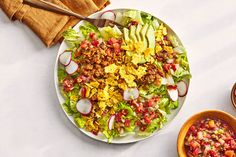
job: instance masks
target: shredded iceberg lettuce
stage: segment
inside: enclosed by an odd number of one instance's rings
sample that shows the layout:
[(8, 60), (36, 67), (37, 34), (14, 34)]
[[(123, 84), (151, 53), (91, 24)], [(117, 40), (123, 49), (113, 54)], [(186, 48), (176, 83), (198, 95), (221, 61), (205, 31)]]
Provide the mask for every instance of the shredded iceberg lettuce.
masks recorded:
[(108, 27), (99, 28), (99, 30), (103, 39), (106, 41), (110, 39), (111, 38), (120, 38), (122, 34), (122, 33), (117, 27), (117, 26), (112, 27), (108, 26)]

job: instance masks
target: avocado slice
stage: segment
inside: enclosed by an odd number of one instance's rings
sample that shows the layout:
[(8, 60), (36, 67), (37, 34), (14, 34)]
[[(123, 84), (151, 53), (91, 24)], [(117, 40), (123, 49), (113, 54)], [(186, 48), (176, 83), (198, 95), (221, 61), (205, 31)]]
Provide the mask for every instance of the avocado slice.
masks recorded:
[(137, 39), (135, 34), (136, 28), (136, 27), (132, 25), (130, 28), (130, 38), (135, 44), (137, 41)]
[(130, 41), (129, 34), (129, 30), (126, 28), (123, 29), (124, 34), (124, 38), (127, 45)]
[(142, 42), (140, 34), (142, 27), (140, 24), (138, 24), (136, 29), (136, 33), (135, 31), (137, 39), (140, 43), (141, 40)]
[(143, 51), (147, 49), (148, 42), (147, 41), (146, 35), (148, 27), (148, 24), (145, 24), (142, 28), (140, 33), (141, 39), (141, 40), (143, 43)]
[(146, 35), (146, 36), (148, 40), (148, 46), (149, 48), (153, 48), (154, 50), (155, 46), (155, 33), (154, 29), (152, 25), (149, 25)]

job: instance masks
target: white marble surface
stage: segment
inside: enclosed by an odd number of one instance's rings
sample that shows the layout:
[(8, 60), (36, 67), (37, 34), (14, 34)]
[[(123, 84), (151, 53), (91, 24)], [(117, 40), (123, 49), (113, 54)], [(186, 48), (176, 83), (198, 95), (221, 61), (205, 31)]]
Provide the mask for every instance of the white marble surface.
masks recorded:
[(230, 97), (230, 90), (236, 78), (236, 1), (234, 0), (166, 0), (138, 0), (134, 1), (126, 0), (112, 0), (111, 5), (106, 9), (117, 8), (132, 8), (141, 9), (149, 12), (163, 20), (173, 28), (179, 36), (187, 49), (193, 78), (192, 77), (190, 88), (186, 102), (180, 113), (167, 129), (164, 130), (162, 134), (138, 143), (126, 145), (110, 145), (92, 140), (81, 133), (67, 120), (60, 108), (56, 95), (53, 82), (53, 69), (56, 55), (59, 45), (49, 49), (46, 48), (37, 37), (25, 26), (17, 22), (11, 23), (2, 11), (0, 11), (0, 99), (0, 157), (81, 157), (94, 156), (98, 157), (111, 156), (116, 157), (120, 156), (127, 157), (133, 156), (140, 157), (144, 156), (149, 157), (159, 156), (164, 157), (173, 157), (177, 156), (176, 145), (176, 140), (180, 127), (189, 116), (197, 112), (207, 109), (218, 109), (226, 111), (236, 116), (236, 110), (231, 106)]

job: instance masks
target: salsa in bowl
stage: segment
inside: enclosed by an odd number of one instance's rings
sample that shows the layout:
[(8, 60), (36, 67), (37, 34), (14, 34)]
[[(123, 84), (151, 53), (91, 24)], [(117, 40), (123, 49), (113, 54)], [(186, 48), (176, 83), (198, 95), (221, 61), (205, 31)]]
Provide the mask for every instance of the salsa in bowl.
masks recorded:
[(178, 141), (178, 151), (180, 157), (235, 157), (236, 149), (236, 119), (232, 116), (224, 112), (214, 110), (216, 111), (205, 111), (197, 114), (190, 118), (183, 126), (179, 134)]

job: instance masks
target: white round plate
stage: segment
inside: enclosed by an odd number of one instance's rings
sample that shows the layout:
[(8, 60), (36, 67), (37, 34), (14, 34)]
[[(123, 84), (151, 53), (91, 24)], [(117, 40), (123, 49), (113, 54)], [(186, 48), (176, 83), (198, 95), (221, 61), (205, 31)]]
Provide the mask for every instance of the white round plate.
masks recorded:
[[(172, 110), (170, 115), (168, 115), (168, 121), (161, 130), (158, 130), (149, 136), (147, 137), (139, 136), (133, 135), (135, 134), (130, 134), (126, 136), (113, 139), (110, 143), (121, 144), (131, 143), (143, 140), (152, 136), (158, 134), (166, 128), (170, 123), (177, 115), (182, 107), (185, 100), (186, 96), (184, 97), (179, 97), (179, 107), (177, 108), (178, 109)], [(69, 47), (67, 45), (64, 40), (63, 42), (62, 42), (57, 55), (54, 70), (54, 81), (57, 94), (60, 104), (62, 105), (65, 101), (64, 97), (62, 96), (60, 92), (57, 74), (58, 68), (58, 58), (61, 53)], [(64, 112), (70, 121), (81, 131), (88, 136), (96, 140), (107, 142), (107, 140), (102, 134), (98, 134), (97, 136), (93, 134), (92, 133), (80, 128), (78, 128), (74, 121), (72, 116), (69, 116), (63, 108), (62, 106), (61, 106)], [(157, 18), (158, 21), (164, 23), (168, 30), (168, 33), (173, 34), (177, 39), (181, 45), (183, 45), (182, 44), (180, 40), (173, 30), (166, 24), (164, 22)], [(99, 18), (102, 12), (98, 12), (96, 13), (89, 16), (89, 17), (94, 18)], [(132, 9), (114, 9), (113, 12), (125, 12), (123, 11), (134, 10)], [(74, 30), (79, 31), (79, 26), (84, 23), (81, 21), (72, 29), (76, 29)], [(191, 80), (186, 80), (189, 86), (189, 81)]]

